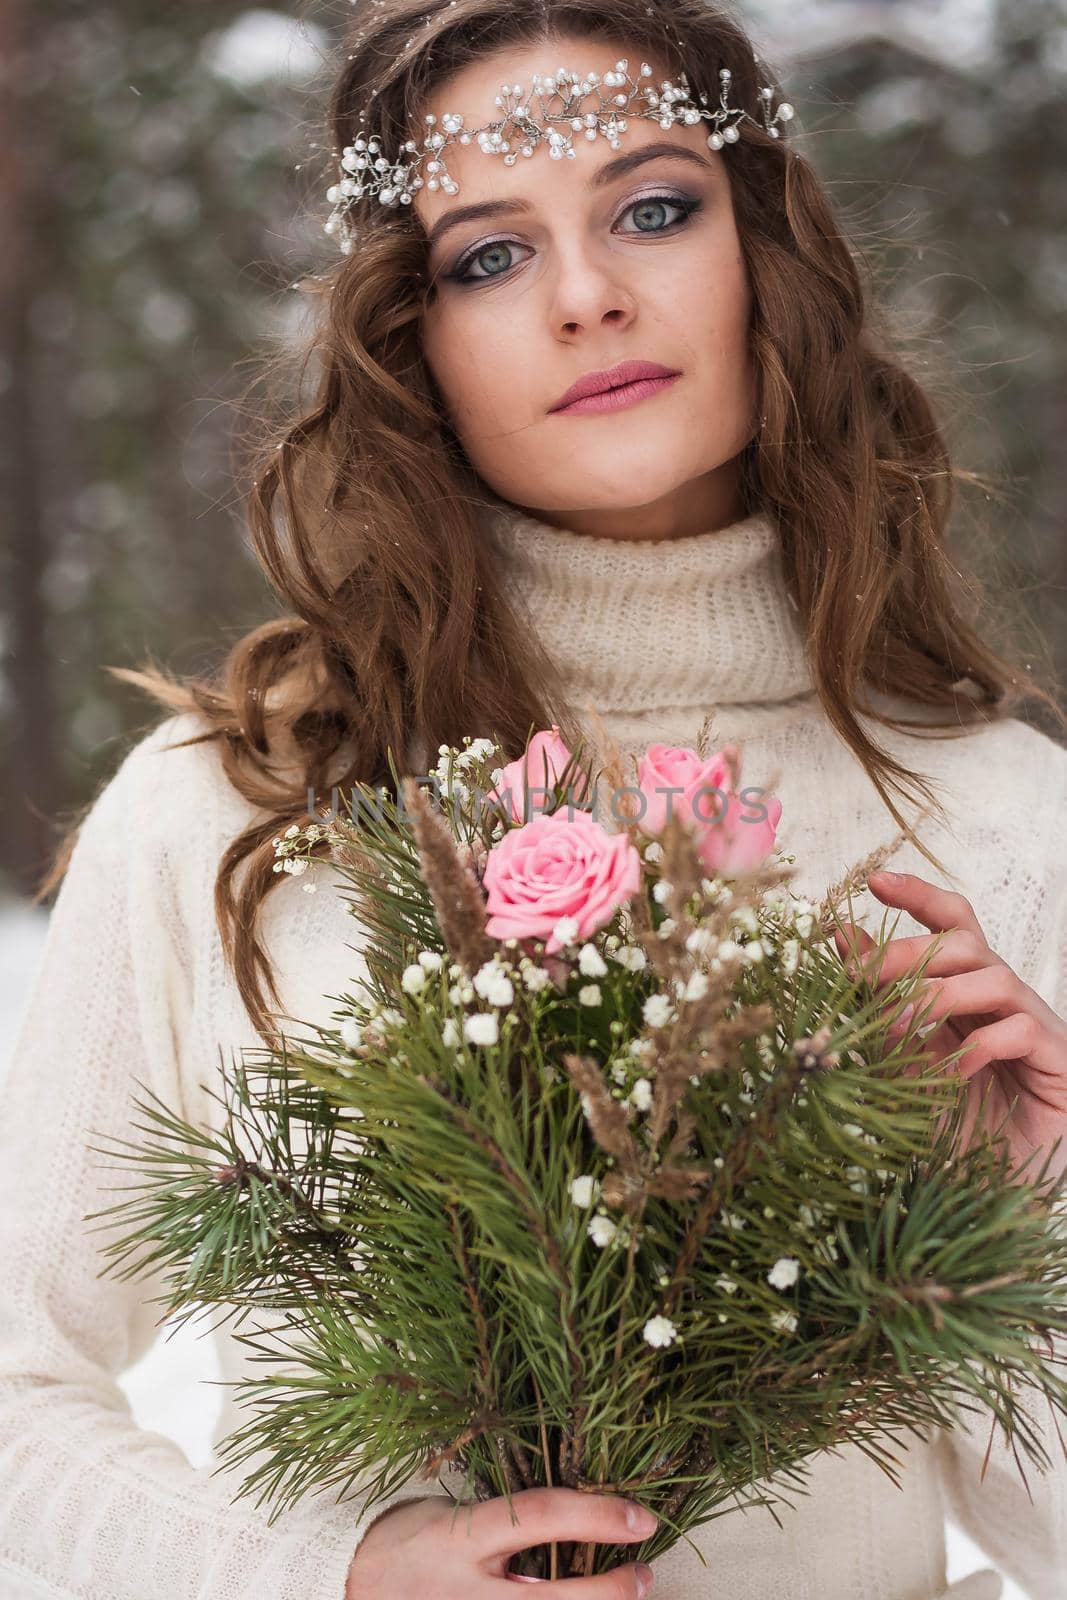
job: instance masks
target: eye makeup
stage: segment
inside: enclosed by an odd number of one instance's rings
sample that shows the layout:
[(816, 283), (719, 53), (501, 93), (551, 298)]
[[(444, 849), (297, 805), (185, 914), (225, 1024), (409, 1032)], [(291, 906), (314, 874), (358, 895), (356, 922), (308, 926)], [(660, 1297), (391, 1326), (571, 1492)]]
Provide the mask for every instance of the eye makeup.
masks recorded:
[[(645, 204), (669, 207), (681, 214), (661, 228), (624, 230), (623, 237), (660, 237), (682, 231), (704, 206), (703, 198), (692, 194), (665, 194), (657, 191), (635, 197), (629, 201), (620, 213), (620, 219)], [(512, 249), (516, 242), (506, 236), (499, 238), (483, 240), (464, 251), (451, 269), (440, 274), (440, 278), (464, 288), (510, 277), (514, 264), (500, 271), (471, 274), (468, 269), (473, 263), (492, 249)]]

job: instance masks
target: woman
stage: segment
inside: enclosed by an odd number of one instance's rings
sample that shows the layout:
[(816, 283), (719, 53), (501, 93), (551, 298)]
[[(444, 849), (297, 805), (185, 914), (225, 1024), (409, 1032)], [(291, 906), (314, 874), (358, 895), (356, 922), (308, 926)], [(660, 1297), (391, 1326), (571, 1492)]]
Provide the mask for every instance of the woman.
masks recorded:
[[(268, 1038), (278, 1017), (328, 1022), (329, 995), (352, 983), (351, 921), (338, 896), (273, 871), (277, 833), (329, 803), (331, 785), (387, 782), (390, 749), (421, 773), (440, 742), (492, 729), (517, 756), (531, 727), (555, 720), (574, 743), (594, 710), (627, 755), (656, 740), (693, 746), (710, 712), (715, 742), (741, 741), (746, 782), (773, 787), (785, 806), (778, 837), (797, 855), (799, 891), (815, 894), (900, 829), (902, 883), (871, 880), (879, 901), (904, 912), (887, 982), (939, 927), (954, 929), (935, 968), (939, 1037), (971, 1039), (969, 1088), (989, 1078), (1017, 1107), (1010, 1134), (1021, 1152), (1063, 1127), (1067, 1100), (1067, 855), (1057, 837), (1067, 795), (1065, 751), (1015, 718), (1022, 674), (988, 648), (954, 592), (944, 545), (955, 473), (921, 386), (871, 339), (859, 273), (814, 172), (759, 106), (765, 74), (739, 26), (697, 0), (615, 0), (609, 35), (597, 0), (515, 6), (496, 0), (386, 0), (360, 11), (332, 104), (337, 156), (376, 136), (396, 199), (392, 154), (461, 116), (468, 131), (497, 119), (500, 89), (563, 66), (581, 77), (649, 64), (648, 81), (729, 87), (740, 137), (709, 146), (706, 122), (632, 117), (618, 141), (576, 139), (572, 158), (505, 161), (473, 140), (448, 145), (442, 181), (392, 205), (336, 174), (332, 228), (347, 248), (325, 278), (319, 400), (267, 458), (250, 499), (256, 549), (288, 612), (240, 641), (213, 683), (126, 672), (173, 712), (131, 752), (89, 812), (67, 862), (44, 957), (13, 1058), (3, 1149), (3, 1265), (13, 1298), (2, 1328), (0, 1595), (352, 1600), (503, 1600), (511, 1554), (548, 1538), (637, 1541), (624, 1500), (554, 1489), (488, 1502), (453, 1520), (448, 1495), (413, 1482), (373, 1508), (311, 1500), (272, 1526), (227, 1481), (197, 1474), (172, 1445), (135, 1429), (114, 1380), (153, 1336), (147, 1289), (96, 1278), (99, 1260), (80, 1218), (108, 1201), (86, 1134), (124, 1134), (135, 1081), (210, 1123), (215, 1054)], [(1039, 1600), (1061, 1595), (1067, 1564), (1067, 1464), (1024, 1487), (1010, 1452), (984, 1421), (962, 1418), (958, 1429), (901, 1450), (896, 1484), (857, 1446), (812, 1461), (808, 1490), (755, 1515), (718, 1517), (655, 1564), (546, 1585), (545, 1595), (729, 1599), (993, 1600), (1001, 1586), (992, 1571), (946, 1586), (944, 1508)], [(572, 386), (589, 373), (632, 379), (634, 360), (658, 369), (602, 402), (571, 404)], [(228, 1336), (221, 1353), (230, 1378), (248, 1370)]]

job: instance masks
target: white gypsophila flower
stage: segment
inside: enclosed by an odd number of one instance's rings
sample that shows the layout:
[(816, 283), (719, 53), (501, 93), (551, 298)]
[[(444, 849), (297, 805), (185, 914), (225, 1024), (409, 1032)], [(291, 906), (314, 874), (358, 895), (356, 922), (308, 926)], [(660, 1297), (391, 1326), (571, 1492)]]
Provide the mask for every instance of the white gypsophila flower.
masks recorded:
[(514, 989), (510, 979), (496, 960), (492, 959), (483, 964), (472, 980), (475, 990), (492, 1005), (499, 1007), (509, 1005), (514, 1001)]
[(599, 1248), (604, 1248), (613, 1242), (618, 1231), (616, 1223), (606, 1215), (597, 1213), (590, 1218), (587, 1224), (587, 1233), (594, 1244)]
[(442, 1041), (446, 1048), (453, 1049), (457, 1047), (460, 1041), (460, 1037), (457, 1025), (454, 1018), (448, 1017), (442, 1027)]
[(652, 1103), (652, 1084), (648, 1078), (640, 1077), (635, 1082), (630, 1092), (629, 1098), (632, 1104), (640, 1111), (648, 1111)]
[(743, 949), (743, 959), (751, 963), (763, 960), (766, 952), (763, 943), (757, 939), (753, 939)]
[(600, 1191), (600, 1183), (593, 1175), (581, 1175), (571, 1180), (569, 1184), (569, 1192), (573, 1203), (577, 1206), (586, 1208), (594, 1202)]
[(464, 1035), (468, 1042), (479, 1045), (495, 1045), (499, 1038), (498, 1018), (492, 1013), (476, 1013), (466, 1017), (464, 1024)]
[(566, 916), (559, 919), (553, 927), (552, 935), (562, 947), (573, 944), (578, 934), (578, 920), (572, 916)]
[(295, 876), (300, 876), (307, 870), (310, 863), (307, 858), (294, 858), (284, 862), (284, 870)]
[(685, 947), (691, 953), (698, 956), (704, 956), (710, 954), (715, 942), (711, 932), (707, 927), (699, 926), (691, 931), (685, 941)]
[(799, 1261), (795, 1258), (783, 1257), (777, 1260), (771, 1270), (767, 1275), (767, 1281), (775, 1288), (779, 1290), (785, 1290), (794, 1286), (798, 1280), (800, 1269)]
[(707, 992), (708, 986), (708, 980), (706, 975), (700, 972), (693, 972), (683, 985), (681, 997), (684, 1001), (690, 1002), (703, 998)]
[(618, 1062), (610, 1068), (611, 1076), (616, 1084), (623, 1084), (627, 1078), (629, 1073), (629, 1069), (624, 1063)]
[(300, 827), (296, 824), (292, 824), (286, 831), (284, 836), (288, 838), (296, 837), (300, 832)]
[(459, 1005), (462, 1000), (462, 985), (457, 983), (450, 986), (448, 992), (449, 998), (454, 1005)]
[(674, 1341), (677, 1332), (675, 1324), (668, 1318), (662, 1315), (655, 1315), (645, 1323), (643, 1330), (643, 1337), (650, 1346), (662, 1348), (668, 1346)]
[(539, 992), (552, 982), (551, 975), (546, 969), (531, 963), (522, 968), (522, 978), (525, 985), (530, 992)]
[(661, 860), (663, 855), (662, 845), (657, 841), (653, 841), (647, 845), (645, 852), (645, 857), (646, 861), (657, 862)]
[(805, 939), (810, 936), (814, 922), (813, 916), (806, 912), (794, 918), (794, 925), (800, 938)]
[(477, 737), (471, 741), (466, 752), (469, 759), (480, 760), (493, 754), (496, 749), (494, 741), (486, 737)]
[(441, 970), (443, 965), (443, 957), (439, 952), (427, 950), (418, 952), (417, 959), (419, 965), (427, 972), (437, 972)]
[(793, 938), (784, 942), (781, 948), (780, 959), (780, 964), (782, 972), (787, 975), (791, 975), (796, 972), (799, 958), (800, 946), (798, 941)]
[(793, 1312), (783, 1309), (770, 1314), (770, 1325), (777, 1331), (782, 1331), (791, 1333), (795, 1331), (798, 1324), (798, 1318)]
[(580, 1005), (593, 1007), (600, 1005), (602, 996), (600, 986), (594, 983), (581, 986), (578, 992), (578, 1001)]
[(652, 892), (654, 898), (660, 905), (665, 904), (674, 886), (667, 880), (661, 879), (654, 884)]
[(745, 1219), (738, 1214), (728, 1210), (724, 1210), (720, 1216), (721, 1225), (733, 1231), (742, 1231), (746, 1225)]
[(647, 955), (642, 947), (634, 945), (623, 945), (613, 952), (613, 959), (626, 970), (633, 972), (643, 970), (647, 963)]
[(653, 1041), (642, 1038), (636, 1038), (630, 1041), (628, 1048), (630, 1053), (639, 1057), (649, 1057), (656, 1051)]
[(405, 1020), (403, 1013), (399, 1009), (392, 1007), (388, 1007), (379, 1012), (379, 1020), (389, 1026), (400, 1026)]
[(407, 994), (417, 994), (425, 987), (427, 979), (426, 973), (422, 966), (416, 962), (405, 967), (401, 976), (401, 987)]
[(355, 1017), (348, 1016), (342, 1020), (339, 1031), (343, 1042), (349, 1050), (354, 1050), (362, 1043), (362, 1027)]
[(658, 937), (662, 939), (668, 938), (675, 931), (677, 924), (675, 919), (670, 917), (665, 917), (659, 926), (658, 930)]
[(643, 1004), (642, 1013), (646, 1025), (654, 1027), (661, 1027), (666, 1025), (673, 1017), (675, 1013), (668, 996), (661, 994), (654, 994), (646, 999)]
[(605, 976), (608, 970), (607, 965), (598, 949), (593, 944), (587, 943), (580, 948), (578, 959), (578, 966), (581, 973), (588, 977), (597, 978)]
[(735, 960), (742, 954), (743, 947), (733, 940), (727, 939), (720, 942), (717, 948), (717, 957), (720, 963)]
[(730, 913), (729, 920), (750, 934), (755, 935), (759, 932), (759, 925), (758, 920), (751, 906), (739, 906)]
[(732, 1295), (737, 1292), (738, 1286), (736, 1281), (726, 1275), (722, 1275), (715, 1280), (715, 1284), (725, 1292)]

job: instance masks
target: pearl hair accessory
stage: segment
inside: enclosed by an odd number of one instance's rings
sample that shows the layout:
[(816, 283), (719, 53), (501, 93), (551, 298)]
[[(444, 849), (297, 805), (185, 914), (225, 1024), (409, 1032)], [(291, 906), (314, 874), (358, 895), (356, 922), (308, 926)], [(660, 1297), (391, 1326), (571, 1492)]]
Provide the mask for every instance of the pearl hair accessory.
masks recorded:
[[(658, 89), (630, 78), (625, 57), (610, 72), (580, 75), (561, 67), (553, 74), (534, 74), (532, 93), (519, 84), (502, 86), (496, 102), (503, 114), (499, 120), (475, 129), (464, 128), (462, 115), (448, 112), (439, 119), (431, 113), (424, 118), (429, 130), (421, 146), (408, 139), (396, 161), (383, 155), (378, 136), (360, 137), (344, 149), (339, 162), (345, 175), (328, 189), (326, 197), (334, 209), (325, 224), (325, 233), (339, 234), (341, 248), (347, 255), (354, 242), (348, 227), (349, 214), (357, 200), (376, 196), (384, 207), (409, 206), (420, 187), (455, 195), (460, 187), (447, 171), (443, 153), (450, 144), (476, 142), (486, 155), (502, 155), (505, 165), (514, 165), (519, 155), (530, 157), (539, 145), (546, 142), (552, 159), (575, 158), (574, 138), (579, 135), (592, 142), (601, 135), (617, 150), (629, 116), (658, 122), (666, 130), (678, 122), (693, 125), (704, 119), (715, 123), (706, 143), (715, 150), (740, 139), (739, 123), (757, 120), (744, 110), (727, 104), (732, 76), (729, 68), (720, 69), (720, 104), (710, 109), (703, 93), (695, 105), (685, 73), (680, 74), (677, 86), (665, 79)], [(771, 117), (772, 88), (764, 85), (758, 93), (764, 128), (774, 138), (780, 137), (779, 125), (793, 119), (794, 107), (783, 101)], [(580, 103), (595, 93), (596, 107), (583, 111)], [(642, 62), (640, 79), (652, 77), (652, 67)], [(546, 109), (554, 97), (562, 101), (561, 110)], [(645, 101), (646, 109), (633, 109), (634, 101)], [(536, 112), (530, 109), (535, 95), (540, 103)]]

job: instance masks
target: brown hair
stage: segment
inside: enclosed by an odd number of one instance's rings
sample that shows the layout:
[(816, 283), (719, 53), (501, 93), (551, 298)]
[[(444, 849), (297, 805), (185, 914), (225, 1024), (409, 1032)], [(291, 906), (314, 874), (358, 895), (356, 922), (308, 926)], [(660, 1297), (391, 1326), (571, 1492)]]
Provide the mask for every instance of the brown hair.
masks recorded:
[[(310, 822), (307, 789), (326, 807), (332, 785), (389, 784), (388, 751), (403, 771), (410, 747), (431, 752), (469, 732), (495, 732), (510, 759), (520, 754), (531, 729), (556, 721), (573, 742), (579, 735), (555, 695), (550, 665), (505, 600), (477, 516), (490, 496), (463, 454), (419, 348), (426, 245), (412, 209), (369, 204), (352, 251), (307, 282), (324, 307), (306, 354), (319, 364), (314, 401), (286, 419), (280, 441), (262, 448), (247, 502), (252, 545), (286, 612), (239, 638), (213, 675), (180, 681), (151, 661), (141, 671), (107, 668), (171, 711), (198, 710), (216, 742), (227, 778), (266, 815), (228, 844), (218, 870), (214, 905), (224, 945), (253, 1023), (269, 1038), (267, 994), (280, 1003), (271, 965), (254, 931), (259, 905), (278, 881), (272, 839), (291, 822)], [(956, 482), (990, 484), (953, 466), (928, 390), (889, 349), (889, 331), (871, 324), (878, 305), (814, 166), (795, 148), (748, 121), (725, 160), (753, 294), (752, 342), (761, 425), (741, 462), (746, 513), (765, 508), (780, 529), (785, 578), (808, 632), (814, 682), (828, 719), (855, 753), (899, 827), (915, 838), (889, 791), (938, 805), (929, 784), (869, 739), (856, 713), (905, 729), (919, 724), (882, 715), (863, 700), (866, 686), (922, 704), (921, 728), (942, 735), (1010, 714), (1022, 699), (1036, 699), (1065, 727), (1057, 700), (984, 642), (978, 627), (978, 583), (960, 584), (945, 544)], [(430, 85), (497, 47), (576, 34), (654, 53), (710, 95), (721, 65), (731, 68), (736, 102), (755, 110), (759, 83), (775, 83), (737, 20), (703, 0), (614, 0), (607, 24), (601, 0), (376, 0), (349, 31), (330, 99), (330, 139), (335, 159), (360, 131), (359, 112), (367, 107), (387, 149), (409, 136)], [(42, 898), (62, 879), (75, 834), (68, 836), (37, 895)]]

